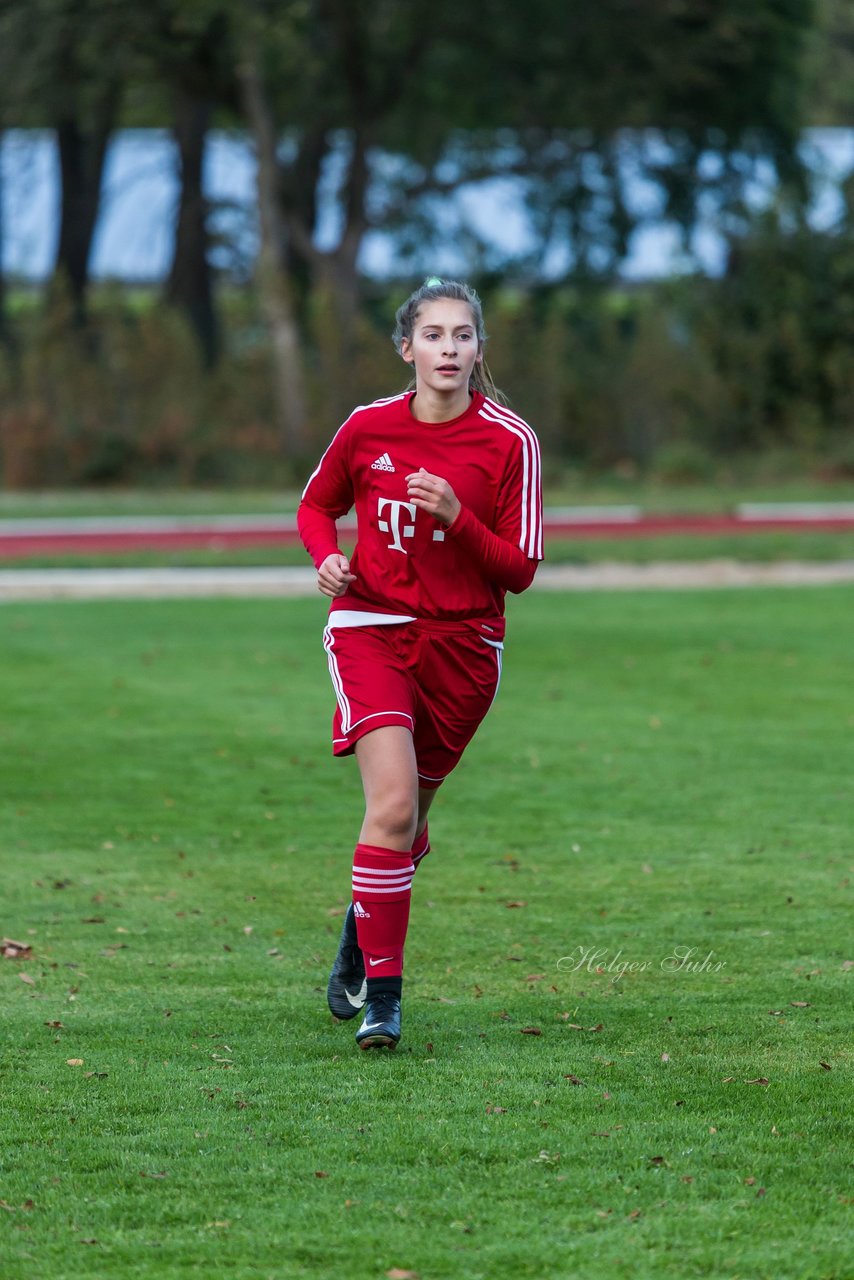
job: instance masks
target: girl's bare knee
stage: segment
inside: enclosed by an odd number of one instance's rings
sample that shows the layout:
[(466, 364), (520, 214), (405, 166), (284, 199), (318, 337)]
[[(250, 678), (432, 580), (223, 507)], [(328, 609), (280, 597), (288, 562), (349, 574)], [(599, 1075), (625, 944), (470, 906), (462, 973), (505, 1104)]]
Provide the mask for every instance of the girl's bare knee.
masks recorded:
[(382, 832), (386, 843), (393, 844), (402, 840), (409, 843), (413, 840), (417, 821), (417, 804), (414, 796), (404, 795), (390, 795), (386, 793), (372, 802), (368, 807), (366, 815), (366, 822), (374, 830)]

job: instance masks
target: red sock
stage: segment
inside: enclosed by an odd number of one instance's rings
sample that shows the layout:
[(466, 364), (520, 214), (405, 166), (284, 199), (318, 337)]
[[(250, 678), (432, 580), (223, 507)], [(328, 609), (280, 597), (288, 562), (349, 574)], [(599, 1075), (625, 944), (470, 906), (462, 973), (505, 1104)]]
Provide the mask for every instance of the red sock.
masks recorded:
[(411, 855), (414, 868), (417, 869), (422, 859), (429, 853), (431, 848), (429, 838), (428, 828), (426, 825), (423, 832), (420, 836), (416, 835), (412, 846)]
[(365, 958), (366, 978), (371, 979), (402, 975), (404, 946), (409, 916), (413, 863), (412, 854), (359, 843), (354, 852), (352, 885), (358, 942)]

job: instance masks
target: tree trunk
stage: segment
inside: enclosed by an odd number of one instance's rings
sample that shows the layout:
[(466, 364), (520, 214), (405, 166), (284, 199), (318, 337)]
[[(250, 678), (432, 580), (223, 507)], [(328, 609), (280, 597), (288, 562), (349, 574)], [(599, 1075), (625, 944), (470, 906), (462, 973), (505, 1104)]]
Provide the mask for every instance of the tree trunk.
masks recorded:
[(272, 113), (263, 82), (257, 45), (247, 45), (238, 69), (246, 116), (256, 149), (260, 241), (257, 269), (258, 286), (273, 353), (273, 387), (279, 428), (288, 457), (297, 460), (307, 458), (310, 448), (308, 437), (303, 373), (299, 337), (290, 286), (283, 264), (286, 244), (285, 227), (278, 201), (276, 139)]
[(207, 210), (202, 186), (204, 151), (210, 116), (210, 105), (182, 86), (175, 93), (173, 133), (179, 150), (181, 179), (181, 194), (176, 227), (174, 254), (165, 292), (166, 301), (184, 311), (198, 340), (207, 368), (213, 367), (219, 355), (219, 333), (214, 303), (212, 277), (208, 256)]
[(82, 325), (85, 321), (91, 247), (100, 205), (101, 186), (106, 149), (117, 111), (119, 94), (113, 86), (103, 92), (94, 114), (94, 120), (88, 127), (70, 105), (63, 110), (56, 124), (60, 169), (61, 191), (60, 230), (53, 281), (62, 280), (69, 287), (75, 322)]
[[(292, 241), (310, 270), (311, 327), (322, 376), (322, 410), (326, 421), (339, 423), (352, 406), (351, 371), (357, 355), (356, 337), (359, 303), (358, 257), (367, 227), (365, 207), (368, 181), (367, 143), (364, 131), (357, 126), (352, 130), (351, 151), (345, 186), (341, 196), (345, 223), (339, 242), (334, 249), (320, 250), (312, 242), (312, 226), (304, 222), (300, 214), (301, 205), (294, 200), (296, 186), (293, 173), (286, 176), (277, 193), (284, 204)], [(320, 181), (319, 165), (314, 180)]]
[(4, 236), (3, 213), (3, 182), (2, 159), (4, 131), (0, 126), (0, 346), (7, 346), (9, 339), (6, 320), (6, 290), (5, 275), (3, 269), (3, 250)]

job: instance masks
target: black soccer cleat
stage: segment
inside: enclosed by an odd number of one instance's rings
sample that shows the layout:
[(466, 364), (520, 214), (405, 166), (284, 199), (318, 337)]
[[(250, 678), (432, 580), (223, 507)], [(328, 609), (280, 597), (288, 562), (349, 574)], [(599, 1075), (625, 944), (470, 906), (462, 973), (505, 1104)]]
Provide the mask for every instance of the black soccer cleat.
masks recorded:
[(337, 955), (330, 974), (327, 989), (327, 1002), (332, 1013), (338, 1020), (350, 1020), (364, 1008), (367, 994), (364, 959), (358, 942), (354, 909), (351, 902), (345, 915), (342, 932)]
[(401, 1005), (399, 996), (386, 993), (382, 993), (367, 999), (364, 1022), (356, 1034), (356, 1041), (361, 1049), (380, 1048), (394, 1049), (399, 1041), (401, 1034)]

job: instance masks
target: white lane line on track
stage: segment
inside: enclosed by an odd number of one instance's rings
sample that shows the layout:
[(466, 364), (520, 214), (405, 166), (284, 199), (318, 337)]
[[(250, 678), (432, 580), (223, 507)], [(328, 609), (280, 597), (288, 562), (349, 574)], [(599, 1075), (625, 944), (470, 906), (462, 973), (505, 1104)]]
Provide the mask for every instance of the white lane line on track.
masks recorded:
[[(36, 569), (0, 570), (0, 603), (48, 600), (67, 600), (250, 597), (296, 598), (318, 596), (315, 571), (309, 567), (254, 567), (250, 568)], [(582, 566), (542, 566), (531, 589), (561, 591), (729, 588), (756, 586), (794, 586), (854, 583), (854, 561), (810, 563), (790, 561), (762, 564), (721, 559), (699, 562), (661, 562), (639, 565), (606, 562)]]

